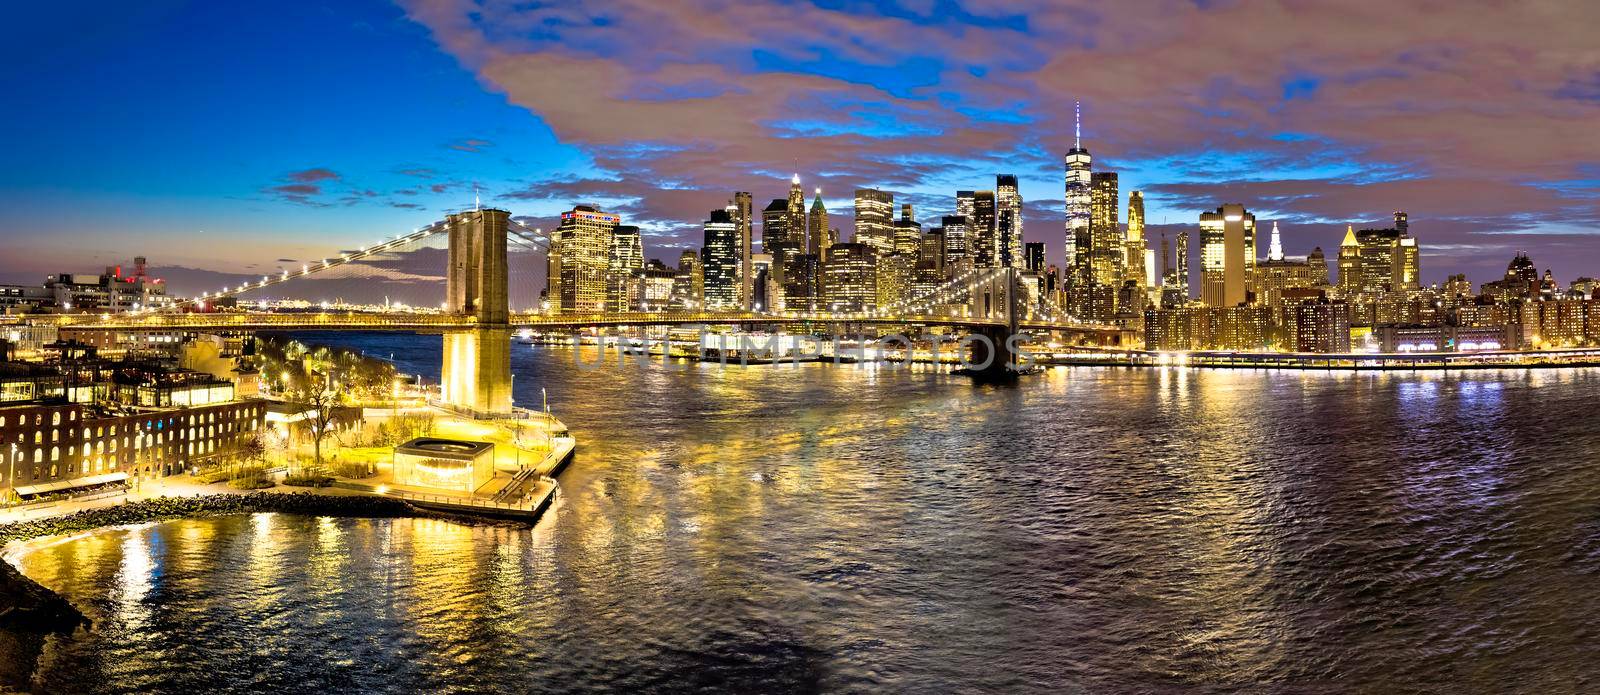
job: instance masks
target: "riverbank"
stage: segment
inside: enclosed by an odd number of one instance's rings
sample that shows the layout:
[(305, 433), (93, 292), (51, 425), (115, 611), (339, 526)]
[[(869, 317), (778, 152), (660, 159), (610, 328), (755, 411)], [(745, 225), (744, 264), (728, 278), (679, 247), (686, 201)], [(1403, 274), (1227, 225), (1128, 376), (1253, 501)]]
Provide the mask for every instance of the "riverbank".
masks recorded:
[(474, 515), (454, 514), (424, 509), (401, 499), (366, 495), (333, 495), (310, 492), (250, 492), (246, 493), (187, 497), (165, 497), (127, 502), (113, 506), (79, 511), (57, 516), (0, 525), (0, 545), (50, 536), (68, 535), (107, 527), (199, 517), (273, 512), (310, 515), (379, 518), (417, 517), (444, 520), (465, 525), (527, 527), (528, 523)]

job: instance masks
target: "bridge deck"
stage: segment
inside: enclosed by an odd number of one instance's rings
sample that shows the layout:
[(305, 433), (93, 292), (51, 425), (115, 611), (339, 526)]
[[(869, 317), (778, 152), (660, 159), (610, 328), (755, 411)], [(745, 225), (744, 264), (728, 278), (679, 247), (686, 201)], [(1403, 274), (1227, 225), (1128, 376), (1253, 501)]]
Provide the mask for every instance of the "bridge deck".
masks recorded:
[[(26, 322), (73, 330), (129, 332), (188, 331), (335, 330), (430, 332), (446, 332), (488, 328), (471, 317), (448, 314), (389, 314), (342, 312), (300, 313), (237, 312), (227, 313), (60, 315), (25, 317)], [(777, 324), (853, 324), (981, 327), (1005, 325), (1003, 320), (995, 318), (929, 315), (878, 316), (869, 314), (710, 312), (631, 312), (599, 314), (513, 314), (507, 327), (556, 330), (603, 327), (650, 326), (696, 324), (772, 325)], [(1024, 319), (1018, 323), (1020, 329), (1088, 333), (1116, 333), (1122, 330), (1114, 326)]]

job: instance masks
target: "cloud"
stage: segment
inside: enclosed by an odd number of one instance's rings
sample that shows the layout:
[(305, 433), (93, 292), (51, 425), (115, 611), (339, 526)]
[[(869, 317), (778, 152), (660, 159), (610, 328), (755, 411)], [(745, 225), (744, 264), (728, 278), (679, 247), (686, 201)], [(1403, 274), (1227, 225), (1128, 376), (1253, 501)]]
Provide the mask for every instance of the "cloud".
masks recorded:
[[(1600, 226), (1600, 212), (1573, 188), (1594, 178), (1600, 143), (1591, 131), (1600, 114), (1600, 63), (1590, 28), (1600, 24), (1600, 4), (1393, 3), (1370, 0), (1323, 4), (1286, 0), (1120, 3), (1025, 0), (816, 6), (810, 3), (602, 0), (575, 5), (403, 0), (406, 12), (488, 87), (537, 116), (559, 139), (588, 153), (598, 172), (565, 182), (532, 181), (508, 198), (566, 203), (601, 199), (667, 238), (690, 242), (700, 218), (736, 190), (755, 190), (758, 203), (783, 194), (785, 177), (796, 168), (839, 200), (857, 186), (879, 186), (917, 201), (926, 219), (955, 188), (982, 188), (998, 172), (1018, 173), (1028, 189), (1060, 193), (1062, 152), (1071, 145), (1073, 103), (1085, 103), (1085, 140), (1100, 167), (1122, 170), (1125, 188), (1147, 188), (1153, 213), (1188, 223), (1202, 210), (1233, 200), (1305, 225), (1382, 220), (1394, 209), (1407, 209), (1427, 253), (1468, 247), (1505, 256), (1511, 247), (1492, 245), (1494, 232), (1512, 230), (1570, 270), (1600, 262), (1600, 247), (1572, 249), (1561, 234)], [(1047, 241), (1060, 259), (1061, 208), (1029, 207), (1028, 238)]]
[[(264, 187), (262, 192), (285, 202), (314, 207), (325, 207), (329, 205), (326, 201), (317, 199), (325, 192), (325, 184), (341, 181), (341, 176), (329, 168), (318, 167), (290, 172), (283, 177), (282, 182)], [(350, 203), (348, 199), (340, 202)]]
[(289, 173), (286, 178), (291, 181), (303, 183), (313, 183), (322, 181), (339, 180), (341, 176), (328, 168), (315, 168), (297, 171)]
[(451, 149), (467, 152), (479, 152), (494, 145), (491, 141), (470, 138), (447, 145)]

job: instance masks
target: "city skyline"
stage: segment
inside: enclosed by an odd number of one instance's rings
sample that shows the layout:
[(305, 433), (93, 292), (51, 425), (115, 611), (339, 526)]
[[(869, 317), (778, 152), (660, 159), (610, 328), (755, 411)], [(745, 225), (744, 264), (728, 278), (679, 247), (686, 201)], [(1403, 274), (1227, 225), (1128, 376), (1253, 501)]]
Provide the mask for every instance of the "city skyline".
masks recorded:
[[(245, 275), (405, 229), (470, 205), (474, 195), (550, 226), (572, 203), (596, 202), (640, 226), (653, 258), (698, 245), (705, 212), (743, 189), (769, 200), (795, 169), (822, 192), (836, 227), (851, 230), (849, 193), (876, 186), (914, 204), (925, 222), (951, 212), (950, 191), (990, 187), (997, 172), (1018, 175), (1028, 242), (1048, 242), (1051, 262), (1062, 263), (1060, 161), (1072, 142), (1072, 103), (1084, 102), (1084, 143), (1099, 169), (1119, 172), (1121, 190), (1146, 193), (1146, 240), (1194, 226), (1194, 215), (1227, 202), (1244, 203), (1263, 223), (1281, 221), (1289, 256), (1333, 246), (1346, 225), (1380, 227), (1394, 210), (1409, 210), (1427, 247), (1422, 280), (1431, 285), (1458, 271), (1478, 283), (1495, 278), (1516, 250), (1565, 279), (1592, 273), (1596, 151), (1581, 129), (1600, 107), (1580, 30), (1590, 9), (1413, 15), (1415, 9), (1286, 9), (1272, 3), (1079, 10), (1012, 5), (1002, 12), (942, 3), (919, 7), (753, 5), (714, 12), (691, 3), (669, 9), (626, 4), (518, 11), (421, 2), (255, 15), (240, 9), (118, 9), (56, 46), (22, 35), (7, 86), (52, 106), (6, 114), (8, 132), (29, 134), (8, 147), (0, 235), (6, 281), (34, 282), (44, 273), (90, 271), (143, 254), (177, 283), (175, 266)], [(1224, 53), (1186, 45), (1179, 22), (1250, 49)], [(635, 47), (612, 39), (648, 25), (654, 38)], [(852, 31), (879, 37), (870, 47), (850, 44)], [(34, 23), (49, 22), (55, 10), (32, 8)], [(690, 18), (744, 31), (709, 32)], [(221, 55), (207, 41), (237, 38)], [(1318, 36), (1321, 23), (1353, 29)], [(1507, 29), (1490, 35), (1475, 30), (1487, 22)], [(108, 110), (128, 118), (85, 120)]]

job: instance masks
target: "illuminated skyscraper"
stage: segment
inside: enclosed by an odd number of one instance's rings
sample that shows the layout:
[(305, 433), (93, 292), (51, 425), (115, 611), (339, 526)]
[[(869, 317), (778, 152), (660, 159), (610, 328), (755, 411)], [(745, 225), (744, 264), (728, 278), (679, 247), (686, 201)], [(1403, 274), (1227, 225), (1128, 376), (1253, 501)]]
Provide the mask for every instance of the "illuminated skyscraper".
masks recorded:
[(738, 235), (733, 206), (724, 209), (711, 211), (710, 217), (704, 224), (704, 244), (702, 255), (704, 270), (704, 303), (706, 308), (726, 310), (738, 307), (738, 272), (740, 260), (737, 256)]
[(1160, 255), (1159, 268), (1163, 284), (1171, 284), (1169, 280), (1175, 272), (1172, 266), (1171, 247), (1164, 232), (1161, 237), (1160, 248)]
[(1177, 284), (1182, 296), (1186, 300), (1190, 297), (1189, 288), (1189, 235), (1188, 230), (1181, 230), (1177, 236), (1175, 251), (1175, 269)]
[(752, 257), (755, 252), (753, 245), (752, 231), (753, 221), (752, 217), (753, 199), (750, 192), (739, 191), (735, 193), (733, 204), (735, 223), (738, 237), (739, 279), (739, 288), (738, 305), (742, 308), (749, 308), (753, 301), (753, 288), (754, 276), (752, 264)]
[(1341, 296), (1348, 298), (1352, 297), (1361, 291), (1360, 262), (1360, 245), (1354, 233), (1353, 226), (1347, 225), (1346, 233), (1341, 243), (1338, 258), (1338, 283)]
[(1415, 290), (1420, 288), (1420, 252), (1416, 239), (1409, 235), (1407, 213), (1401, 211), (1394, 213), (1395, 227), (1400, 233), (1399, 246), (1399, 253), (1396, 283), (1397, 288), (1405, 290)]
[(801, 250), (809, 249), (808, 233), (804, 195), (797, 172), (792, 177), (787, 200), (787, 224), (788, 240), (798, 245)]
[(921, 225), (915, 219), (912, 204), (906, 203), (901, 206), (901, 217), (895, 223), (894, 241), (893, 246), (894, 253), (902, 254), (914, 257), (920, 253), (921, 241)]
[(1235, 307), (1245, 302), (1255, 257), (1254, 238), (1254, 218), (1241, 204), (1225, 204), (1213, 212), (1202, 213), (1200, 217), (1202, 252), (1202, 301), (1213, 307)]
[(874, 189), (856, 189), (855, 194), (855, 234), (852, 242), (859, 244), (863, 244), (880, 255), (891, 253), (893, 249), (894, 230), (893, 211), (893, 194)]
[(820, 293), (821, 264), (816, 255), (796, 252), (787, 255), (781, 266), (783, 285), (784, 308), (788, 310), (813, 311), (821, 308)]
[[(1149, 303), (1160, 303), (1162, 299), (1162, 269), (1155, 264), (1155, 249), (1151, 248), (1149, 240), (1144, 237), (1144, 193), (1137, 191), (1128, 193), (1128, 246), (1126, 279), (1131, 280), (1143, 290)], [(1162, 256), (1164, 264), (1166, 256), (1163, 250)]]
[(1139, 288), (1154, 288), (1159, 281), (1154, 264), (1153, 251), (1149, 249), (1145, 235), (1144, 205), (1142, 191), (1133, 191), (1129, 193), (1127, 227), (1125, 240), (1126, 248), (1125, 259), (1126, 267), (1125, 280), (1134, 280)]
[(1360, 269), (1360, 290), (1364, 292), (1379, 293), (1394, 289), (1401, 289), (1401, 269), (1404, 255), (1400, 248), (1401, 239), (1399, 229), (1365, 229), (1356, 231), (1355, 238), (1359, 247)]
[(783, 244), (791, 243), (792, 237), (789, 231), (787, 201), (783, 199), (773, 199), (762, 212), (762, 248), (765, 253), (776, 254)]
[(824, 302), (828, 310), (846, 312), (864, 311), (874, 305), (877, 297), (876, 276), (876, 253), (867, 245), (860, 243), (838, 243), (830, 248), (828, 257), (822, 268), (822, 282)]
[(613, 232), (620, 222), (620, 216), (602, 212), (591, 206), (579, 205), (572, 210), (561, 214), (561, 221), (555, 233), (559, 240), (559, 259), (558, 284), (555, 288), (559, 296), (559, 302), (552, 301), (552, 306), (556, 311), (570, 313), (602, 312), (606, 309), (607, 290), (606, 279), (610, 264), (609, 258)]
[(1280, 233), (1277, 222), (1274, 220), (1270, 238), (1267, 260), (1272, 261), (1280, 261), (1284, 260), (1284, 255), (1282, 247)]
[(1073, 279), (1077, 282), (1088, 282), (1092, 276), (1088, 255), (1091, 246), (1090, 233), (1091, 205), (1091, 156), (1081, 143), (1081, 105), (1075, 105), (1075, 144), (1064, 157), (1065, 169), (1065, 204), (1066, 208), (1065, 243), (1068, 272), (1078, 276)]
[(1118, 177), (1115, 172), (1092, 172), (1091, 177), (1090, 235), (1091, 245), (1089, 250), (1093, 282), (1120, 288), (1124, 280), (1127, 245), (1121, 231), (1118, 210), (1119, 204)]
[(996, 203), (995, 194), (991, 191), (975, 191), (972, 196), (972, 215), (968, 217), (967, 230), (974, 266), (983, 268), (1000, 266), (996, 230)]
[(1021, 264), (1022, 247), (1024, 230), (1023, 217), (1023, 201), (1018, 188), (1017, 176), (1008, 174), (1001, 174), (996, 176), (996, 237), (998, 265), (1004, 267)]
[(619, 225), (613, 228), (608, 253), (606, 311), (626, 311), (630, 309), (629, 292), (629, 283), (636, 273), (643, 269), (644, 257), (639, 227), (630, 225)]
[(1028, 272), (1043, 274), (1046, 266), (1046, 244), (1042, 242), (1026, 242), (1024, 246), (1024, 269)]
[(975, 191), (963, 190), (956, 193), (955, 207), (956, 209), (955, 215), (963, 217), (969, 220), (973, 218), (974, 202)]
[(941, 227), (943, 231), (944, 263), (947, 268), (962, 261), (968, 260), (970, 256), (969, 236), (967, 232), (967, 217), (962, 215), (946, 216), (941, 219)]
[(944, 227), (935, 227), (922, 237), (919, 252), (919, 267), (925, 267), (934, 271), (936, 275), (942, 276), (945, 262), (945, 239), (946, 233)]
[(698, 309), (703, 305), (704, 275), (699, 252), (692, 250), (686, 250), (681, 253), (676, 271), (672, 292), (672, 305), (681, 309)]
[(1293, 326), (1296, 320), (1294, 307), (1306, 298), (1308, 291), (1322, 291), (1327, 281), (1327, 266), (1320, 246), (1303, 261), (1286, 257), (1283, 251), (1280, 231), (1275, 221), (1273, 226), (1267, 259), (1256, 264), (1248, 284), (1257, 304), (1272, 309), (1275, 322)]
[(808, 253), (816, 254), (820, 257), (826, 257), (827, 248), (838, 240), (832, 238), (828, 214), (820, 195), (820, 188), (817, 188), (809, 214), (808, 228), (809, 230)]
[(914, 277), (916, 258), (915, 254), (892, 253), (876, 256), (874, 260), (874, 299), (873, 306), (882, 307), (895, 306), (910, 298), (910, 292)]

